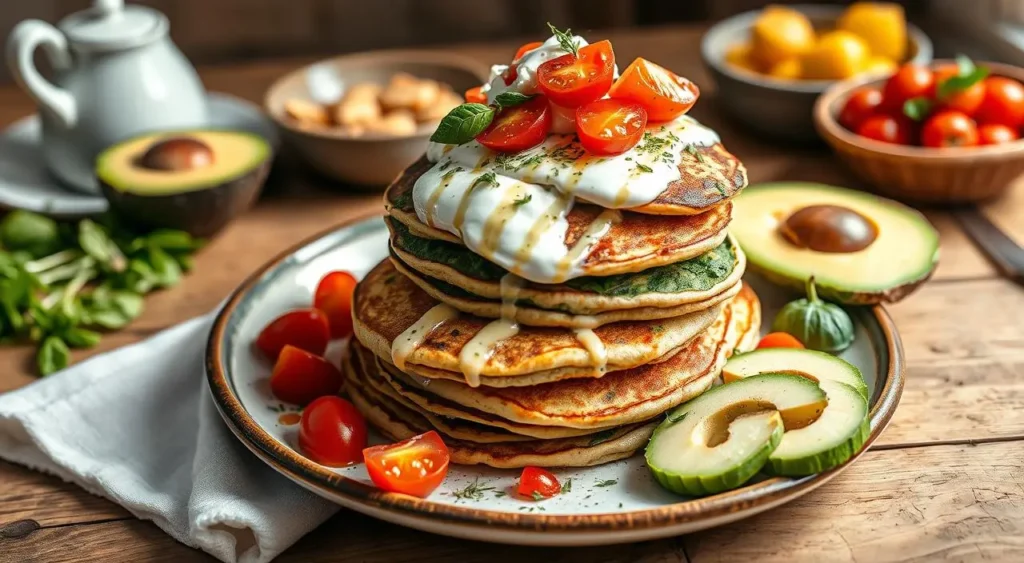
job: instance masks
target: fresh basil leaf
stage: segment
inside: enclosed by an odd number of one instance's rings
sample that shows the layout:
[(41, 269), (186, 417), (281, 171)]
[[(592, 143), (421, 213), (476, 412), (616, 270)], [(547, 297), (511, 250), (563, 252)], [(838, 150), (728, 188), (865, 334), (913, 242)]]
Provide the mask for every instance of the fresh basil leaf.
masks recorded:
[(932, 103), (927, 97), (916, 97), (908, 100), (904, 103), (903, 112), (906, 116), (915, 121), (923, 121), (928, 115), (932, 108)]
[(149, 248), (149, 254), (150, 262), (155, 276), (155, 280), (158, 285), (162, 287), (170, 287), (177, 284), (180, 280), (181, 276), (181, 270), (176, 260), (164, 251), (158, 248)]
[(12, 251), (26, 251), (34, 257), (42, 257), (57, 251), (62, 246), (57, 222), (47, 217), (23, 210), (15, 210), (8, 214), (0, 223), (0, 243), (6, 249)]
[(488, 127), (495, 116), (495, 109), (486, 105), (475, 103), (465, 103), (450, 111), (442, 120), (433, 134), (430, 138), (430, 141), (447, 144), (463, 144), (470, 141)]
[(513, 107), (524, 103), (534, 98), (536, 95), (528, 95), (513, 91), (509, 91), (496, 95), (494, 102), (501, 108)]
[(63, 340), (56, 336), (50, 335), (44, 340), (37, 353), (37, 366), (41, 375), (46, 376), (65, 368), (68, 364), (70, 359), (70, 352), (67, 345)]
[(63, 339), (67, 345), (73, 348), (88, 348), (97, 345), (101, 339), (101, 335), (97, 332), (79, 327), (71, 327), (62, 333)]
[(966, 56), (960, 55), (957, 59), (958, 74), (939, 83), (936, 88), (936, 97), (940, 100), (944, 100), (984, 80), (989, 74), (989, 70), (987, 67), (977, 66)]

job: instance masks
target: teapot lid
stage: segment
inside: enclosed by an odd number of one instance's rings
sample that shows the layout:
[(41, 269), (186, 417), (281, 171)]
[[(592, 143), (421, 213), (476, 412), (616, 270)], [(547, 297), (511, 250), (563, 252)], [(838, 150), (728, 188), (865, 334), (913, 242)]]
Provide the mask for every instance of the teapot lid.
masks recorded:
[(94, 0), (92, 8), (71, 14), (62, 20), (58, 25), (61, 30), (68, 38), (74, 48), (90, 50), (111, 50), (128, 48), (147, 43), (167, 34), (168, 22), (166, 16), (157, 10), (148, 7), (135, 5), (124, 6), (123, 0)]

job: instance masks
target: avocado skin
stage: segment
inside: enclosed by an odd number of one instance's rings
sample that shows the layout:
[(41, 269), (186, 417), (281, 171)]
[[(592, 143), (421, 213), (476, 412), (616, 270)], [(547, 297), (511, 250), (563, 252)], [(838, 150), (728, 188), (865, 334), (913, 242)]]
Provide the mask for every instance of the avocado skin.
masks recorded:
[(232, 180), (217, 183), (202, 189), (167, 195), (146, 196), (128, 192), (119, 191), (99, 178), (99, 184), (112, 209), (128, 222), (151, 228), (166, 228), (183, 230), (196, 237), (209, 238), (216, 234), (235, 217), (249, 209), (259, 195), (270, 169), (270, 159), (265, 159), (262, 163)]
[[(818, 283), (816, 287), (819, 297), (828, 301), (849, 306), (867, 306), (885, 303), (896, 303), (907, 297), (932, 277), (937, 267), (933, 266), (924, 276), (897, 286), (877, 291), (855, 291)], [(748, 259), (747, 270), (758, 274), (765, 279), (777, 285), (791, 289), (798, 292), (804, 292), (806, 281), (791, 277), (782, 274), (760, 266)]]

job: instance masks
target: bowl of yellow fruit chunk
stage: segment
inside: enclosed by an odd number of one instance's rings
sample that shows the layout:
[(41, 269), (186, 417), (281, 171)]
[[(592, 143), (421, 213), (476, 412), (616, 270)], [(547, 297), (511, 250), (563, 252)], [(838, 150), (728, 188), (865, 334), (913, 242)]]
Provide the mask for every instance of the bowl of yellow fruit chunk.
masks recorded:
[(800, 141), (818, 140), (812, 117), (815, 99), (834, 82), (858, 75), (873, 73), (889, 75), (903, 62), (928, 63), (932, 57), (932, 43), (921, 30), (907, 22), (902, 6), (884, 2), (856, 2), (848, 6), (806, 5), (770, 5), (761, 10), (746, 12), (720, 22), (706, 32), (701, 45), (703, 60), (716, 81), (722, 106), (731, 115), (758, 133), (778, 138)]

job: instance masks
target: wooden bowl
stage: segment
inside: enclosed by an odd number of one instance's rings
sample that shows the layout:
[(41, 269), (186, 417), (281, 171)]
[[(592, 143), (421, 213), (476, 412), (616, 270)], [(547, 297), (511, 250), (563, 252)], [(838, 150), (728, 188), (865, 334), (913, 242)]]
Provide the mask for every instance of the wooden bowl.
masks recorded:
[(368, 52), (341, 56), (321, 61), (296, 70), (277, 80), (266, 93), (264, 108), (277, 124), (288, 147), (310, 166), (328, 177), (345, 183), (378, 188), (387, 185), (407, 166), (423, 155), (436, 124), (422, 124), (415, 134), (400, 136), (368, 132), (361, 135), (352, 135), (339, 129), (327, 127), (303, 127), (285, 115), (284, 104), (292, 98), (327, 104), (337, 100), (346, 87), (363, 82), (386, 84), (392, 75), (401, 72), (447, 84), (456, 92), (461, 93), (486, 81), (490, 69), (486, 65), (450, 53), (414, 50), (395, 50)]
[[(981, 201), (1000, 196), (1024, 171), (1024, 140), (1001, 145), (941, 149), (890, 144), (859, 136), (838, 123), (837, 117), (849, 95), (862, 86), (882, 86), (884, 79), (867, 77), (841, 82), (828, 89), (818, 100), (814, 109), (815, 125), (819, 133), (853, 172), (875, 187), (880, 194), (911, 203), (938, 204), (961, 204)], [(977, 62), (990, 69), (992, 75), (1006, 76), (1024, 82), (1024, 69), (999, 63)], [(951, 64), (955, 61), (936, 61), (936, 65)]]
[[(767, 137), (805, 143), (820, 143), (813, 121), (813, 106), (818, 96), (837, 81), (831, 80), (786, 80), (758, 74), (734, 67), (725, 61), (725, 54), (731, 46), (749, 39), (751, 28), (762, 11), (756, 10), (739, 14), (717, 23), (704, 35), (701, 45), (702, 60), (716, 82), (718, 99), (727, 113), (752, 131)], [(812, 5), (788, 6), (803, 13), (811, 20), (816, 30), (832, 28), (844, 10), (844, 6)], [(908, 60), (923, 64), (931, 60), (933, 51), (931, 41), (919, 28), (908, 24)]]

